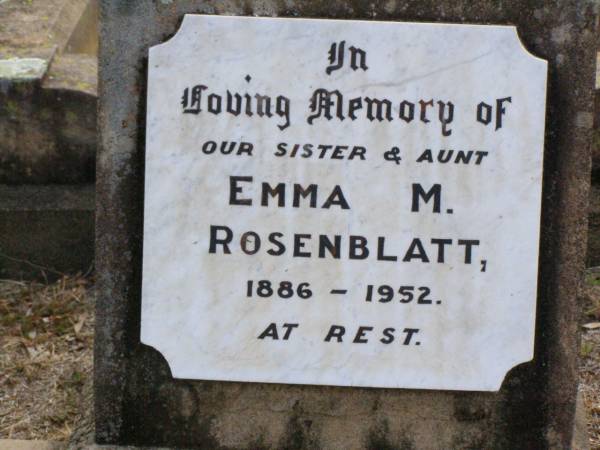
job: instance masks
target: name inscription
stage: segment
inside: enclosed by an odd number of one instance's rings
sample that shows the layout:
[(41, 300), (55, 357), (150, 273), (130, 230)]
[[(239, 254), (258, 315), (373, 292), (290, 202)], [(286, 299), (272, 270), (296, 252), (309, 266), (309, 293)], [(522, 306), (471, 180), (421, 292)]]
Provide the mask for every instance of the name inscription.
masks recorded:
[(150, 50), (149, 67), (141, 341), (160, 350), (176, 378), (438, 389), (497, 390), (509, 368), (532, 357), (534, 330), (543, 143), (546, 64), (524, 51), (513, 27), (252, 18), (187, 15), (175, 38)]

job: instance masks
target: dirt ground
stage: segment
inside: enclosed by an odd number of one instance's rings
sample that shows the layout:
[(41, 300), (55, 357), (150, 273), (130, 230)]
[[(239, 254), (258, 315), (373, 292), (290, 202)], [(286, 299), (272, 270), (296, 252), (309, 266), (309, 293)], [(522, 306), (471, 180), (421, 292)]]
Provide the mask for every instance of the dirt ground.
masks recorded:
[(94, 289), (90, 280), (83, 278), (65, 278), (53, 284), (28, 283), (4, 280), (0, 281), (0, 438), (25, 439), (69, 440), (76, 427), (80, 430), (92, 412), (92, 358), (94, 313)]
[(583, 394), (588, 417), (588, 426), (591, 450), (600, 450), (600, 267), (588, 270), (584, 297), (583, 299), (582, 326), (580, 378), (580, 388)]
[[(92, 388), (94, 305), (94, 285), (89, 278), (65, 278), (53, 284), (31, 283), (0, 280), (0, 438), (57, 440), (70, 442), (69, 448), (78, 448), (80, 444), (91, 443), (93, 435), (92, 404)], [(600, 268), (588, 270), (583, 301), (580, 381), (588, 416), (588, 428), (592, 450), (600, 450)]]

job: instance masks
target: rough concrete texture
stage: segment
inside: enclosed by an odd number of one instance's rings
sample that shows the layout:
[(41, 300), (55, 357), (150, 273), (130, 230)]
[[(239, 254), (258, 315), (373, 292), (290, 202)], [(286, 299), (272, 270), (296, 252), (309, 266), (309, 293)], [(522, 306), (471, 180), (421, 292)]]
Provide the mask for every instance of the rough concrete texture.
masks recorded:
[(65, 273), (84, 272), (91, 269), (94, 261), (94, 185), (56, 186), (10, 186), (0, 185), (0, 278), (20, 279), (41, 278), (54, 279)]
[[(101, 2), (100, 96), (99, 124), (101, 133), (97, 166), (97, 273), (98, 285), (95, 372), (96, 439), (99, 443), (153, 445), (208, 449), (546, 449), (566, 449), (571, 447), (577, 388), (577, 302), (585, 253), (587, 196), (589, 187), (595, 18), (595, 2), (571, 0), (558, 1), (536, 0), (511, 2), (430, 0), (397, 1), (249, 0), (211, 1), (143, 0), (132, 2), (105, 0)], [(147, 49), (174, 35), (185, 12), (218, 14), (474, 23), (516, 24), (527, 49), (549, 61), (549, 84), (536, 349), (534, 360), (510, 371), (499, 393), (442, 392), (190, 381), (172, 379), (160, 355), (139, 343), (143, 192), (144, 130)]]
[[(81, 57), (64, 82), (64, 69), (60, 72), (49, 72), (47, 85), (39, 79), (20, 82), (15, 79), (0, 81), (0, 174), (0, 183), (11, 184), (74, 183), (94, 182), (96, 139), (96, 102), (95, 89), (96, 61), (89, 57)], [(61, 68), (59, 58), (57, 66)]]
[[(600, 52), (596, 52), (595, 88), (594, 103), (594, 133), (592, 149), (592, 170), (600, 174)], [(600, 48), (600, 33), (598, 33), (597, 42), (597, 48)]]
[(590, 450), (590, 441), (587, 430), (587, 417), (583, 394), (580, 390), (577, 395), (574, 429), (572, 441), (570, 448), (572, 450)]

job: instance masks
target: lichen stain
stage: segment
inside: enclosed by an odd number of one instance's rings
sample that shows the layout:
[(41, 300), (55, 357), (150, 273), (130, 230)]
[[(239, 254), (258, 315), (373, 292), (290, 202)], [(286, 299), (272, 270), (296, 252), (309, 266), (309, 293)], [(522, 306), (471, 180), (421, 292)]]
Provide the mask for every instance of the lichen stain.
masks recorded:
[(401, 434), (397, 442), (392, 442), (395, 440), (390, 437), (389, 424), (387, 420), (384, 420), (370, 431), (367, 437), (366, 448), (368, 450), (417, 450), (413, 440), (407, 436)]
[(322, 448), (317, 437), (312, 429), (312, 420), (306, 420), (302, 418), (302, 410), (297, 401), (293, 408), (294, 410), (288, 421), (285, 432), (277, 448), (280, 450), (317, 450)]
[(566, 43), (572, 39), (571, 30), (574, 25), (567, 23), (554, 28), (551, 31), (551, 38), (553, 42), (560, 45)]

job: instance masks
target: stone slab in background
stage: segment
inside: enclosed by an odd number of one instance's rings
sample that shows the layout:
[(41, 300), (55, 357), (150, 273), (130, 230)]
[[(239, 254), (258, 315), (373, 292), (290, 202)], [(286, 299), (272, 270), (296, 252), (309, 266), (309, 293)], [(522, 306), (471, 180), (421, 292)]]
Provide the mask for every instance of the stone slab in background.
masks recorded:
[[(57, 70), (50, 69), (47, 82), (40, 79), (25, 83), (12, 80), (0, 80), (4, 87), (0, 92), (0, 134), (4, 137), (0, 142), (0, 183), (7, 184), (84, 183), (94, 181), (96, 141), (96, 98), (95, 94), (96, 76), (96, 61), (87, 56), (75, 63), (64, 57), (57, 60)], [(69, 62), (74, 70), (68, 71)]]
[(85, 272), (92, 269), (94, 258), (94, 185), (14, 186), (0, 185), (0, 278), (24, 279), (37, 278), (55, 279), (65, 273)]
[(52, 30), (52, 40), (58, 45), (62, 52), (67, 53), (97, 55), (98, 43), (97, 29), (98, 9), (98, 0), (64, 0), (60, 12), (56, 18)]
[(32, 5), (26, 2), (7, 2), (0, 4), (0, 137), (0, 183), (7, 184), (79, 183), (94, 182), (96, 139), (96, 99), (97, 67), (95, 55), (64, 55), (66, 50), (93, 52), (93, 43), (97, 41), (95, 14), (97, 7), (95, 0), (49, 0)]
[(0, 2), (0, 251), (0, 276), (19, 278), (43, 277), (54, 278), (64, 272), (85, 272), (93, 265), (94, 187), (79, 187), (95, 181), (97, 64), (95, 54), (70, 55), (63, 52), (70, 51), (94, 53), (97, 40), (95, 21), (97, 6), (96, 0), (49, 0), (28, 2), (12, 1)]
[[(97, 263), (98, 285), (96, 356), (96, 437), (99, 443), (173, 446), (203, 448), (459, 448), (569, 448), (572, 441), (577, 386), (577, 293), (580, 285), (585, 249), (587, 197), (589, 187), (594, 47), (596, 16), (594, 2), (573, 0), (550, 5), (545, 2), (492, 2), (408, 1), (370, 2), (316, 1), (294, 2), (258, 1), (244, 3), (208, 1), (130, 2), (104, 0), (101, 10), (101, 57), (100, 146), (98, 158)], [(538, 306), (535, 360), (511, 371), (499, 393), (476, 393), (279, 385), (173, 380), (161, 356), (139, 342), (146, 69), (147, 49), (175, 35), (184, 13), (196, 13), (507, 24), (515, 24), (528, 50), (549, 61), (549, 85)]]

